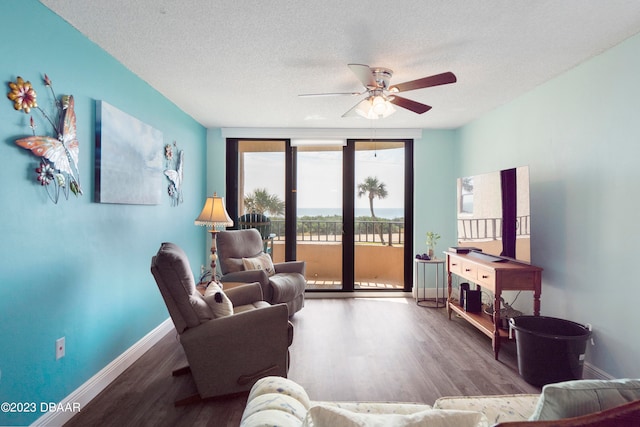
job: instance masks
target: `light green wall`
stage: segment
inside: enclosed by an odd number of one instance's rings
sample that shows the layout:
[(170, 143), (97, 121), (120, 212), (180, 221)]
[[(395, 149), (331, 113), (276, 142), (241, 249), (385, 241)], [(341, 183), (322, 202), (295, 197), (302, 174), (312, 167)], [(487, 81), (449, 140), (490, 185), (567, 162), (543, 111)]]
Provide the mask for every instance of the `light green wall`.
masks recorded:
[(640, 35), (635, 37), (539, 87), (459, 130), (460, 156), (457, 162), (459, 176), (529, 164), (530, 175), (532, 230), (532, 262), (543, 268), (542, 314), (593, 324), (595, 346), (588, 345), (587, 361), (608, 374), (618, 377), (640, 377), (640, 367), (636, 360), (640, 347), (636, 325), (640, 324), (640, 312), (637, 308), (640, 291), (632, 271), (638, 261), (634, 248), (640, 240), (640, 224), (636, 219), (640, 206), (638, 184), (640, 180), (640, 123), (637, 104), (640, 97)]
[(207, 178), (206, 182), (207, 194), (211, 195), (215, 192), (222, 196), (225, 196), (226, 157), (226, 144), (220, 129), (209, 129), (207, 132)]
[(436, 248), (436, 254), (439, 258), (443, 257), (442, 252), (456, 243), (455, 213), (456, 185), (457, 174), (455, 160), (457, 151), (456, 132), (449, 130), (424, 130), (421, 139), (414, 141), (414, 162), (415, 166), (414, 175), (414, 253), (423, 253), (427, 252), (426, 239), (426, 232), (431, 231), (438, 233), (442, 236)]
[[(195, 270), (205, 262), (204, 252), (206, 233), (192, 223), (202, 206), (206, 190), (202, 177), (206, 175), (206, 130), (97, 46), (35, 0), (4, 0), (0, 6), (5, 22), (0, 28), (0, 78), (3, 88), (0, 92), (0, 219), (0, 346), (0, 402), (59, 402), (166, 319), (168, 314), (149, 269), (151, 257), (163, 241), (174, 241), (186, 249)], [(94, 203), (95, 100), (104, 100), (161, 131), (167, 144), (176, 141), (185, 152), (184, 203), (174, 208), (165, 192), (168, 181), (163, 176), (158, 183), (163, 189), (162, 204), (153, 206), (102, 204)], [(36, 156), (14, 144), (16, 138), (30, 135), (27, 115), (15, 111), (6, 96), (9, 90), (7, 84), (19, 75), (31, 81), (38, 92), (39, 105), (46, 108), (51, 100), (41, 81), (43, 73), (49, 74), (57, 94), (74, 94), (80, 152), (79, 165), (84, 195), (77, 199), (73, 196), (54, 205), (35, 181)], [(37, 419), (42, 413), (0, 413), (0, 425), (25, 425)], [(66, 358), (55, 361), (55, 339), (66, 336)], [(46, 124), (33, 112), (39, 135), (48, 131)]]

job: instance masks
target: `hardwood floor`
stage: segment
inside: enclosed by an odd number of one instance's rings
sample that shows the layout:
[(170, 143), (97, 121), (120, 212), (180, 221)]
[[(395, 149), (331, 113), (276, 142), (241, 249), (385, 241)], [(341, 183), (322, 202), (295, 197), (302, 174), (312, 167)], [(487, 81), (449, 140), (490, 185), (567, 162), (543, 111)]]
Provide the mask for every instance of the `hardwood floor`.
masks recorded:
[[(462, 320), (454, 317), (449, 322), (445, 309), (434, 309), (417, 306), (412, 298), (375, 298), (347, 299), (307, 299), (305, 308), (292, 318), (295, 327), (289, 378), (304, 386), (312, 400), (406, 401), (432, 404), (440, 396), (537, 393), (541, 390), (528, 384), (518, 376), (514, 343), (503, 343), (499, 361), (494, 360), (490, 339)], [(175, 333), (170, 333), (158, 343), (64, 426), (238, 426), (247, 396), (207, 401), (176, 408), (173, 401), (196, 391), (190, 375), (171, 377), (172, 370), (187, 363)]]

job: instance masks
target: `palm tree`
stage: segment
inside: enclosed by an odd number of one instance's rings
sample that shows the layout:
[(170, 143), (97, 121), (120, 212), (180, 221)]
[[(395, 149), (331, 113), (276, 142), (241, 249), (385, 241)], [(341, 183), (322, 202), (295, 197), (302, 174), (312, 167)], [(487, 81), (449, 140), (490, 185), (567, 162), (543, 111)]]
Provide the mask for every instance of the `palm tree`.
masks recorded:
[[(379, 182), (377, 177), (373, 177), (369, 176), (362, 183), (358, 184), (358, 197), (362, 197), (364, 195), (368, 195), (371, 214), (374, 221), (378, 220), (377, 219), (374, 212), (373, 202), (374, 198), (383, 199), (387, 197), (388, 193), (386, 189), (386, 184)], [(381, 226), (378, 230), (381, 241), (384, 246), (385, 243)]]
[(285, 203), (276, 195), (269, 194), (266, 188), (259, 188), (244, 196), (244, 205), (246, 213), (251, 213), (266, 214), (267, 212), (271, 215), (284, 215)]

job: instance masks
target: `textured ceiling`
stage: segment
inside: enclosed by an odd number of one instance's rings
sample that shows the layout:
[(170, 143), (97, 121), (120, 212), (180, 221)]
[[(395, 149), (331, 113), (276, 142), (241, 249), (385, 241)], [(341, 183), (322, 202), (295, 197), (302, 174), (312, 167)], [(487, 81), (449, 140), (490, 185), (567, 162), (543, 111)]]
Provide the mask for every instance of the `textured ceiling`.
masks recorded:
[(393, 69), (392, 85), (450, 70), (458, 76), (458, 83), (402, 93), (406, 97), (434, 107), (423, 116), (401, 109), (392, 116), (375, 122), (376, 128), (454, 128), (467, 123), (615, 45), (640, 31), (640, 0), (604, 0), (407, 0), (394, 2), (374, 0), (272, 1), (160, 0), (40, 0), (47, 6), (203, 125), (217, 127), (368, 128), (374, 124), (363, 118), (340, 118), (363, 97), (352, 96), (299, 98), (300, 93), (361, 91), (362, 87), (346, 64), (357, 63)]

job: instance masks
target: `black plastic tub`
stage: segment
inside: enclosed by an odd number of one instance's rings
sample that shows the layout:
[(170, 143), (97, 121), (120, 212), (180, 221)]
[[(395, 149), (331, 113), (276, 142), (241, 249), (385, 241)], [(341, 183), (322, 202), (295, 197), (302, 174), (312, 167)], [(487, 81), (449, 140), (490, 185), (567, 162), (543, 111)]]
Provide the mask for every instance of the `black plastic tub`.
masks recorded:
[(587, 342), (592, 332), (585, 326), (571, 321), (551, 317), (539, 316), (520, 316), (510, 319), (510, 326), (515, 332), (519, 373), (524, 380), (533, 385), (540, 386), (551, 383), (572, 380), (581, 379)]

